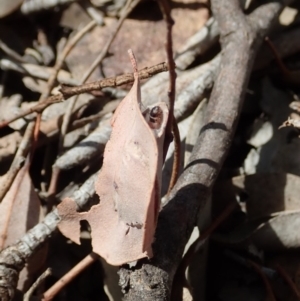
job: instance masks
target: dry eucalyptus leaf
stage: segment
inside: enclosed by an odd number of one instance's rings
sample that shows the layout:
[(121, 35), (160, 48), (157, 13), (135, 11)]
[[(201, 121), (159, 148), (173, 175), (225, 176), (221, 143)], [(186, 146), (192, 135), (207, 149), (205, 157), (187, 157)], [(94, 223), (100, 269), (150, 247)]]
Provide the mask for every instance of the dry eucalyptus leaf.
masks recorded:
[[(30, 229), (40, 222), (43, 216), (43, 214), (39, 199), (34, 189), (28, 170), (28, 166), (24, 165), (19, 171), (10, 188), (3, 199), (0, 205), (0, 213), (2, 218), (0, 220), (0, 250), (14, 243), (19, 239)], [(46, 258), (47, 251), (47, 247), (45, 244), (42, 249), (41, 247), (32, 259), (30, 258), (25, 267), (21, 272), (19, 276), (18, 287), (19, 290), (28, 289), (28, 283), (32, 283), (34, 276), (42, 267)]]
[(168, 106), (164, 103), (158, 103), (154, 106), (146, 109), (142, 114), (140, 83), (136, 64), (133, 53), (129, 51), (134, 70), (135, 81), (130, 91), (120, 104), (114, 114), (111, 121), (112, 127), (112, 134), (105, 148), (103, 165), (95, 185), (96, 192), (100, 198), (100, 204), (93, 206), (89, 212), (76, 213), (76, 203), (71, 199), (67, 198), (57, 207), (61, 220), (58, 226), (61, 232), (70, 239), (78, 243), (80, 231), (79, 224), (80, 220), (87, 220), (91, 226), (93, 251), (101, 256), (111, 265), (120, 265), (137, 260), (144, 257), (152, 257), (152, 247), (160, 203), (161, 172), (163, 161), (163, 150), (165, 129), (168, 117)]
[(0, 212), (2, 217), (0, 220), (0, 250), (13, 243), (20, 238), (30, 229), (37, 224), (40, 220), (42, 212), (39, 199), (32, 184), (26, 165), (20, 169), (8, 192), (7, 192), (0, 205)]

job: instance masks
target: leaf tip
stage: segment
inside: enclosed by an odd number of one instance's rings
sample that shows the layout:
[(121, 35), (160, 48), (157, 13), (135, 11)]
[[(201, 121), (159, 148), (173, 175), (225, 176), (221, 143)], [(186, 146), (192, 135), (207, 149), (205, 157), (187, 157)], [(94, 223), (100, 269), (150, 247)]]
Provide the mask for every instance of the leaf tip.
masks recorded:
[(138, 73), (138, 71), (136, 59), (134, 54), (132, 50), (133, 49), (128, 49), (128, 52), (131, 62), (134, 72), (134, 73)]

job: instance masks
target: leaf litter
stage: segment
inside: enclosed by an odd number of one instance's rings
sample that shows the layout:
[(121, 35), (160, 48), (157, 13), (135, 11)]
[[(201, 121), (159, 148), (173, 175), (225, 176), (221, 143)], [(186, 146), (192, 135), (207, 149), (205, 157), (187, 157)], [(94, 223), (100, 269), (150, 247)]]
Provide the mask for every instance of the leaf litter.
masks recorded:
[[(300, 174), (298, 116), (299, 92), (293, 81), (286, 78), (265, 44), (259, 53), (246, 95), (246, 99), (232, 145), (212, 194), (212, 209), (200, 212), (199, 221), (200, 236), (230, 202), (238, 202), (239, 208), (209, 237), (210, 249), (204, 244), (195, 254), (186, 275), (191, 288), (184, 290), (186, 298), (216, 300), (226, 300), (259, 298), (264, 295), (265, 287), (246, 262), (252, 260), (260, 264), (263, 271), (268, 269), (275, 271), (277, 265), (281, 265), (299, 290), (299, 258), (297, 254), (299, 247), (299, 180)], [(65, 196), (72, 197), (73, 216), (85, 215), (75, 210), (87, 211), (99, 201), (95, 195), (94, 181), (103, 161), (103, 152), (110, 135), (109, 119), (123, 97), (115, 98), (130, 89), (129, 85), (81, 95), (71, 114), (71, 120), (64, 138), (59, 132), (68, 106), (66, 101), (51, 105), (43, 111), (38, 140), (31, 143), (30, 149), (36, 150), (30, 167), (21, 165), (0, 205), (1, 248), (13, 245), (24, 238), (28, 230), (40, 225), (46, 212), (46, 225), (51, 218), (49, 229), (57, 229), (56, 211), (51, 211)], [(5, 120), (37, 103), (40, 95), (48, 89), (47, 82), (54, 70), (54, 59), (50, 54), (60, 55), (59, 44), (68, 40), (91, 20), (87, 7), (94, 9), (99, 23), (74, 46), (57, 75), (55, 93), (59, 93), (58, 84), (77, 85), (113, 32), (125, 2), (119, 1), (111, 3), (92, 1), (85, 5), (75, 2), (61, 6), (58, 0), (58, 10), (34, 5), (34, 1), (6, 1), (2, 3), (0, 25), (12, 31), (10, 42), (3, 32), (0, 36), (1, 60), (1, 84), (0, 121)], [(182, 152), (181, 167), (186, 166), (206, 113), (206, 103), (219, 68), (218, 39), (219, 33), (216, 21), (204, 5), (187, 1), (174, 1), (173, 5), (175, 62), (178, 66), (175, 111), (175, 116), (179, 124)], [(164, 50), (166, 28), (156, 3), (146, 2), (138, 6), (123, 23), (106, 56), (88, 81), (92, 81), (132, 72), (125, 50), (133, 48), (141, 69), (167, 60)], [(27, 276), (20, 276), (18, 288), (23, 295), (47, 266), (54, 271), (34, 294), (40, 296), (56, 281), (91, 252), (91, 225), (77, 222), (77, 226), (71, 226), (72, 236), (77, 235), (77, 242), (81, 242), (81, 248), (67, 240), (53, 230), (49, 230), (37, 245), (41, 248), (40, 254), (32, 252), (25, 270)], [(121, 300), (115, 268), (96, 260), (95, 262), (67, 287), (60, 289), (65, 293), (57, 296), (59, 300), (73, 299), (80, 300), (100, 299)], [(5, 183), (13, 159), (19, 147), (27, 125), (37, 114), (33, 113), (0, 129), (0, 161), (1, 183)], [(283, 17), (285, 29), (271, 37), (276, 50), (287, 59), (283, 63), (296, 70), (299, 50), (295, 39), (290, 38), (298, 28), (296, 12), (286, 10)], [(163, 73), (142, 81), (142, 97), (145, 107), (167, 99), (168, 75)], [(277, 278), (269, 277), (277, 300), (294, 300), (292, 289), (278, 280), (281, 274), (276, 271)], [(170, 164), (174, 148), (171, 144), (162, 175), (162, 193), (166, 193), (171, 171)], [(206, 269), (200, 268), (198, 262), (206, 262)], [(198, 231), (187, 246), (197, 239)], [(63, 146), (59, 148), (59, 140), (64, 140)], [(104, 104), (116, 103), (107, 108)], [(17, 26), (16, 20), (25, 26)]]

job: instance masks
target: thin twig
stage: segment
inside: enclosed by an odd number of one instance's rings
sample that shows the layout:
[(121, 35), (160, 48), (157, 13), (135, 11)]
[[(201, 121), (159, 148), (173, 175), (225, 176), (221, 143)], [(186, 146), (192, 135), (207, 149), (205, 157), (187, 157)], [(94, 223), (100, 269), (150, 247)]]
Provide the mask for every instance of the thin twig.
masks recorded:
[(282, 73), (282, 79), (286, 84), (291, 86), (298, 87), (300, 82), (300, 74), (299, 70), (290, 71), (284, 64), (277, 51), (273, 43), (269, 38), (270, 37), (266, 37), (265, 40), (267, 43), (278, 65), (280, 70)]
[(32, 295), (37, 288), (47, 277), (51, 275), (52, 272), (50, 268), (47, 268), (38, 278), (33, 284), (28, 291), (24, 294), (23, 301), (30, 301)]
[(39, 113), (40, 112), (50, 105), (55, 103), (63, 101), (63, 98), (61, 94), (59, 94), (57, 95), (51, 96), (30, 108), (25, 110), (24, 111), (9, 119), (5, 120), (0, 123), (0, 129), (6, 126), (12, 122), (17, 120), (18, 119), (26, 116), (30, 114), (35, 112)]
[(99, 257), (98, 255), (92, 252), (88, 255), (75, 266), (57, 282), (43, 294), (43, 298), (41, 299), (44, 301), (48, 301), (53, 299), (58, 292), (68, 284), (86, 268), (98, 259)]
[(28, 153), (31, 142), (33, 127), (34, 129), (34, 122), (30, 122), (27, 126), (26, 130), (23, 137), (9, 170), (6, 175), (6, 179), (4, 183), (1, 185), (0, 190), (0, 203), (4, 197), (9, 189), (15, 178), (18, 172), (21, 168), (23, 164)]
[[(74, 87), (63, 87), (62, 90), (63, 94), (65, 89), (67, 89), (67, 95), (74, 93), (74, 95), (81, 93), (88, 92), (95, 90), (99, 90), (108, 87), (114, 87), (126, 84), (133, 83), (134, 79), (133, 73), (126, 74), (111, 78), (106, 78), (95, 82), (89, 83)], [(0, 129), (6, 126), (12, 122), (18, 119), (26, 116), (32, 113), (36, 112), (40, 112), (50, 105), (56, 103), (64, 101), (64, 98), (62, 94), (56, 94), (58, 95), (51, 96), (30, 108), (9, 119), (5, 120), (0, 123)], [(167, 63), (161, 63), (151, 67), (145, 68), (139, 71), (139, 75), (140, 79), (146, 79), (158, 73), (168, 71)]]
[(175, 118), (173, 118), (173, 124), (172, 131), (174, 139), (174, 148), (173, 161), (172, 172), (170, 181), (168, 189), (168, 195), (170, 192), (176, 183), (176, 182), (178, 178), (181, 164), (181, 144), (180, 133), (179, 131), (177, 122)]
[[(97, 23), (93, 20), (90, 22), (84, 27), (76, 33), (74, 37), (72, 37), (64, 48), (62, 52), (57, 56), (56, 62), (52, 73), (49, 78), (47, 82), (47, 89), (42, 93), (40, 97), (39, 102), (43, 99), (48, 97), (50, 95), (51, 91), (55, 85), (58, 73), (62, 67), (65, 60), (67, 56), (74, 47), (87, 32), (89, 32)], [(39, 127), (35, 136), (35, 145), (37, 145), (38, 138), (39, 132)], [(36, 119), (40, 121), (41, 117), (41, 112), (39, 112)], [(46, 185), (42, 179), (41, 184), (42, 188), (46, 186)], [(48, 164), (46, 162), (47, 158), (45, 156), (43, 165), (44, 165)]]
[(115, 101), (113, 104), (113, 105), (106, 109), (105, 108), (100, 112), (97, 114), (82, 118), (78, 120), (74, 120), (74, 121), (71, 125), (70, 129), (75, 129), (80, 128), (85, 125), (101, 118), (110, 112), (114, 111), (117, 107), (119, 105), (120, 101)]
[(195, 254), (200, 247), (211, 235), (220, 225), (224, 220), (226, 220), (236, 207), (236, 203), (230, 203), (225, 209), (216, 219), (209, 227), (209, 228), (203, 231), (200, 235), (190, 246), (188, 250), (184, 256), (177, 270), (174, 278), (174, 282), (172, 296), (173, 301), (179, 300), (182, 296), (182, 292), (184, 285), (190, 290), (191, 295), (192, 293), (187, 280), (185, 277), (185, 272)]
[(173, 56), (172, 28), (174, 24), (174, 21), (171, 16), (171, 9), (168, 0), (159, 0), (159, 4), (165, 21), (167, 26), (166, 49), (167, 58), (169, 69), (169, 88), (168, 92), (169, 104), (169, 114), (168, 121), (166, 127), (165, 139), (164, 144), (164, 157), (166, 156), (169, 145), (174, 138), (174, 158), (171, 178), (169, 186), (168, 194), (174, 186), (177, 180), (179, 172), (180, 166), (180, 160), (181, 146), (180, 135), (177, 123), (174, 117), (174, 109), (176, 89), (176, 77), (175, 64)]
[(285, 270), (279, 265), (276, 265), (276, 269), (277, 271), (285, 281), (287, 284), (291, 289), (295, 295), (298, 300), (300, 300), (300, 293), (297, 287)]
[(57, 58), (55, 65), (53, 68), (53, 72), (49, 78), (47, 84), (47, 90), (41, 95), (41, 99), (47, 98), (51, 92), (55, 84), (56, 78), (60, 69), (61, 69), (64, 62), (67, 56), (74, 47), (82, 37), (94, 27), (94, 26), (98, 24), (93, 20), (90, 22), (84, 27), (79, 31), (78, 31), (74, 37), (72, 37), (64, 48), (62, 52)]
[(173, 138), (172, 134), (172, 130), (174, 114), (174, 108), (176, 89), (176, 77), (175, 64), (173, 56), (172, 28), (174, 24), (174, 21), (171, 16), (171, 9), (168, 0), (159, 0), (159, 5), (165, 21), (167, 26), (166, 48), (167, 58), (169, 69), (169, 88), (168, 92), (169, 104), (169, 115), (168, 122), (166, 126), (166, 130), (164, 146), (164, 157), (166, 156), (169, 145)]
[[(30, 163), (32, 159), (36, 148), (38, 143), (39, 131), (40, 126), (41, 122), (41, 115), (43, 110), (50, 104), (56, 102), (62, 101), (62, 95), (56, 95), (45, 99), (47, 100), (42, 100), (46, 97), (48, 97), (55, 83), (56, 78), (58, 73), (61, 68), (65, 58), (74, 46), (86, 32), (96, 25), (96, 21), (92, 21), (74, 36), (66, 46), (64, 50), (60, 56), (57, 60), (51, 76), (49, 77), (48, 82), (47, 90), (41, 94), (37, 105), (33, 107), (15, 117), (0, 123), (0, 128), (6, 126), (11, 122), (21, 117), (26, 116), (28, 112), (37, 112), (36, 122), (34, 127), (30, 128), (33, 131), (27, 135), (31, 136), (33, 133), (33, 146), (31, 150), (30, 159)], [(14, 179), (20, 167), (19, 165), (12, 165), (12, 167), (10, 170), (10, 175), (8, 183)], [(6, 193), (8, 189), (6, 185), (5, 188), (4, 193)], [(1, 194), (0, 197), (1, 200)]]
[[(47, 89), (40, 96), (38, 103), (42, 103), (43, 99), (49, 97), (50, 94), (53, 87), (54, 87), (57, 76), (63, 64), (65, 59), (69, 53), (82, 37), (86, 33), (97, 24), (96, 23), (95, 21), (91, 21), (74, 36), (64, 48), (63, 52), (58, 57), (52, 73), (48, 80), (47, 85)], [(37, 113), (36, 121), (34, 129), (33, 137), (34, 137), (33, 141), (33, 145), (30, 156), (32, 161), (38, 142), (40, 125), (41, 124), (42, 112), (41, 108)]]
[[(130, 83), (134, 81), (133, 73), (128, 73), (122, 75), (93, 82), (87, 83), (77, 86), (72, 87), (64, 85), (62, 85), (60, 90), (64, 97), (64, 99), (68, 99), (72, 96), (92, 91), (97, 90), (101, 90), (108, 87), (114, 87)], [(167, 64), (164, 62), (154, 66), (145, 68), (139, 71), (139, 78), (144, 79), (148, 78), (158, 73), (163, 72), (169, 70)]]
[(0, 41), (0, 49), (4, 50), (2, 51), (4, 52), (10, 57), (15, 60), (22, 63), (26, 63), (26, 60), (15, 51), (12, 49), (1, 40)]
[(38, 144), (39, 133), (40, 131), (41, 120), (42, 118), (41, 113), (38, 113), (37, 117), (36, 118), (33, 130), (33, 137), (32, 146), (30, 152), (30, 164), (32, 161)]
[(258, 264), (251, 260), (248, 260), (249, 263), (252, 267), (258, 274), (261, 278), (265, 286), (267, 294), (267, 296), (266, 300), (271, 301), (276, 301), (275, 295), (274, 294), (270, 283), (268, 279), (264, 273), (263, 273), (261, 268)]

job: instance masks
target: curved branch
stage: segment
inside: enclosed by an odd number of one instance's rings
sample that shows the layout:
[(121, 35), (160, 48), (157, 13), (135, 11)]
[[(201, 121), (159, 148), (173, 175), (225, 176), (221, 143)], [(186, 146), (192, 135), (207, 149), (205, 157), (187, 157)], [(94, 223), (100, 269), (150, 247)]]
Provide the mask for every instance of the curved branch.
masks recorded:
[(183, 250), (195, 224), (197, 213), (205, 206), (212, 187), (223, 163), (232, 140), (243, 102), (247, 85), (255, 56), (263, 38), (271, 28), (283, 6), (280, 2), (272, 2), (262, 5), (246, 17), (240, 8), (238, 0), (212, 0), (212, 9), (220, 28), (220, 37), (222, 49), (220, 68), (210, 99), (207, 110), (207, 119), (195, 146), (188, 165), (176, 184), (169, 196), (169, 201), (160, 214), (156, 234), (156, 239), (153, 246), (154, 256), (150, 261), (140, 261), (138, 266), (133, 270), (124, 267), (120, 271), (120, 281), (125, 292), (125, 300), (169, 300), (173, 278), (182, 256)]

